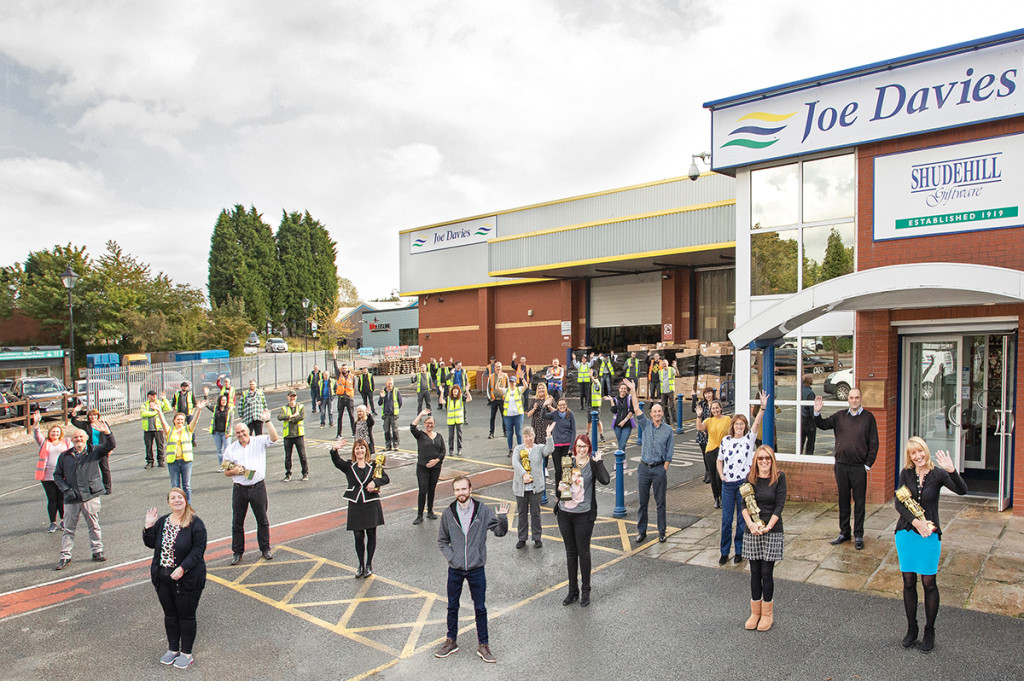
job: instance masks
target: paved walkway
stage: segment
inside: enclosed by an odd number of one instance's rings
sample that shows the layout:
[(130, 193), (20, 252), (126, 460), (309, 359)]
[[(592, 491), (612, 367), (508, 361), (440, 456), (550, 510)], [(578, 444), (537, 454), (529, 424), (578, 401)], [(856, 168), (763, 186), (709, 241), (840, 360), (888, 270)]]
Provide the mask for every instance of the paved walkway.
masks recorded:
[[(1013, 517), (1011, 511), (998, 512), (994, 500), (942, 496), (939, 513), (943, 523), (943, 547), (939, 576), (942, 604), (1024, 619), (1024, 517)], [(827, 542), (837, 535), (837, 504), (788, 501), (784, 510), (785, 556), (775, 573), (778, 578), (894, 598), (902, 598), (902, 580), (893, 538), (897, 515), (892, 505), (868, 504), (865, 525), (865, 548), (858, 552), (850, 542), (834, 547)], [(710, 488), (697, 478), (667, 491), (668, 513), (702, 517), (696, 523), (669, 537), (666, 543), (651, 546), (642, 554), (675, 562), (719, 568), (721, 512), (713, 508)], [(747, 571), (746, 561), (736, 566), (731, 561), (720, 570)]]

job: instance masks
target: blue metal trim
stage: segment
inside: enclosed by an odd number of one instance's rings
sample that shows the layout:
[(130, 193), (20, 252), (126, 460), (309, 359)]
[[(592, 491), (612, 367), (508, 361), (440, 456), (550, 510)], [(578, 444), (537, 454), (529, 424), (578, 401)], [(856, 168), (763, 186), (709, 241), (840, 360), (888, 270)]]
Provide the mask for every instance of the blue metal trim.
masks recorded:
[(763, 349), (762, 366), (762, 380), (763, 386), (762, 390), (768, 394), (768, 400), (762, 420), (762, 443), (774, 447), (775, 439), (774, 377), (775, 373), (775, 344), (769, 344)]
[(781, 94), (807, 89), (828, 83), (840, 81), (937, 59), (948, 56), (1024, 39), (1024, 28), (1008, 32), (886, 60), (821, 75), (733, 96), (705, 102), (702, 107), (711, 109), (726, 108), (758, 99), (764, 99)]

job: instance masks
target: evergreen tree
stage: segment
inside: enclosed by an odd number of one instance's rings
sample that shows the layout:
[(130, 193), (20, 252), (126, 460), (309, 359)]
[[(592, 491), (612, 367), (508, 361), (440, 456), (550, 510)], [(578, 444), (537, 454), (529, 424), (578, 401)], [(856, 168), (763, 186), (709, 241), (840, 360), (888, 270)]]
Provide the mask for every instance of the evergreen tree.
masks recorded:
[[(311, 317), (312, 305), (316, 303), (318, 316), (332, 316), (337, 308), (337, 288), (336, 245), (323, 225), (308, 213), (283, 213), (276, 236), (277, 252), (281, 275), (279, 285), (275, 287), (274, 310), (285, 310), (285, 322), (290, 329), (301, 330)], [(310, 309), (304, 309), (300, 303), (305, 298), (310, 300)]]
[(825, 252), (821, 266), (819, 281), (824, 281), (853, 272), (854, 265), (853, 248), (845, 248), (841, 235), (837, 229), (830, 229)]
[(279, 266), (273, 232), (253, 206), (248, 212), (240, 205), (236, 205), (231, 213), (224, 209), (218, 218), (211, 240), (208, 282), (211, 305), (222, 305), (230, 298), (238, 299), (242, 304), (246, 317), (253, 328), (262, 328), (271, 313), (272, 292), (279, 283)]

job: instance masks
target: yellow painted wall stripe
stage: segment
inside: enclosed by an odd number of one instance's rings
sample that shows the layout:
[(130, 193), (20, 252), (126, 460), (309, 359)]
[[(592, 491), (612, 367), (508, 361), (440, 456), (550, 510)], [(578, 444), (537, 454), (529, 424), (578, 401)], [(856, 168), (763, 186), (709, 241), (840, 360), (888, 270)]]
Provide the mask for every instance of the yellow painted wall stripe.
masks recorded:
[[(416, 232), (494, 216), (513, 213), (532, 209), (575, 201), (671, 183), (690, 179), (683, 176), (648, 182), (559, 199), (514, 208), (446, 221), (399, 231), (399, 235)], [(700, 173), (701, 178), (716, 174), (710, 171)]]
[(570, 231), (605, 225), (617, 224), (633, 220), (637, 220), (711, 209), (735, 204), (735, 198), (721, 201), (693, 205), (679, 208), (669, 209), (582, 223), (539, 230), (489, 239), (487, 243), (489, 244), (527, 238), (543, 235)]
[(470, 331), (479, 331), (479, 325), (468, 325), (466, 326), (440, 327), (434, 328), (423, 328), (419, 330), (419, 334), (434, 333), (459, 332)]
[(555, 263), (524, 268), (489, 272), (489, 276), (513, 276), (517, 274), (570, 267), (626, 261), (644, 258), (713, 250), (735, 248), (735, 241), (671, 249), (667, 249), (623, 255)]
[(561, 326), (561, 320), (543, 320), (541, 321), (520, 322), (512, 323), (499, 323), (494, 325), (494, 329), (503, 329), (516, 328), (533, 327), (556, 326)]

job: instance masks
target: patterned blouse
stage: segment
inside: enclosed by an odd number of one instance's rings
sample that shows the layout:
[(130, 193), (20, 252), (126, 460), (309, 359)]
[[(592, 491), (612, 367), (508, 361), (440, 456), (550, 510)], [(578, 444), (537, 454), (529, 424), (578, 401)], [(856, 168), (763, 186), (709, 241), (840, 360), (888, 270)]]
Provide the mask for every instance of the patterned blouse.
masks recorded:
[(161, 545), (160, 562), (161, 567), (173, 568), (177, 566), (174, 561), (174, 545), (181, 528), (180, 526), (171, 522), (169, 517), (164, 526)]
[(728, 436), (722, 440), (719, 450), (718, 460), (723, 461), (723, 482), (737, 482), (745, 479), (749, 473), (753, 459), (755, 440), (755, 435), (751, 432), (739, 438)]

